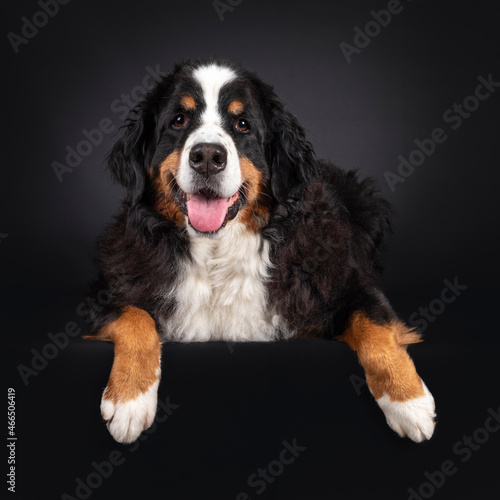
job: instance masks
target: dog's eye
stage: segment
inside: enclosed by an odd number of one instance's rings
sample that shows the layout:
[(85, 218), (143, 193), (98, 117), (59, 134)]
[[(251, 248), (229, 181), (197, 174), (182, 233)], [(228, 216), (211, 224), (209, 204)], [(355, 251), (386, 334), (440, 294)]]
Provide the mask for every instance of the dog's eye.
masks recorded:
[(179, 114), (174, 118), (173, 125), (176, 128), (182, 128), (186, 126), (188, 121), (188, 120), (186, 116), (182, 114)]
[(247, 120), (243, 118), (239, 118), (234, 126), (241, 132), (247, 132), (249, 129), (249, 124)]

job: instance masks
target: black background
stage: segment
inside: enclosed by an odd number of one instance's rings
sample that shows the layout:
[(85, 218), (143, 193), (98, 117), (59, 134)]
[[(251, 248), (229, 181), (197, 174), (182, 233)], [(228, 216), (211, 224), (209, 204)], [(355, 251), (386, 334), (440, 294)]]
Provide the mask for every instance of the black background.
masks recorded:
[[(362, 28), (372, 19), (370, 11), (385, 9), (388, 2), (275, 2), (244, 0), (220, 20), (211, 1), (107, 2), (72, 0), (15, 54), (6, 36), (3, 43), (4, 133), (1, 191), (0, 253), (5, 386), (17, 390), (17, 497), (22, 499), (59, 498), (66, 493), (76, 498), (77, 477), (85, 481), (95, 462), (105, 461), (117, 449), (125, 459), (89, 498), (235, 499), (243, 491), (251, 498), (290, 499), (406, 499), (427, 480), (423, 473), (440, 469), (446, 460), (453, 460), (457, 471), (432, 493), (435, 498), (493, 498), (498, 492), (500, 432), (492, 432), (470, 456), (453, 452), (455, 444), (484, 425), (489, 410), (500, 406), (498, 354), (498, 157), (500, 88), (453, 131), (442, 113), (474, 92), (480, 75), (500, 81), (497, 2), (446, 2), (402, 1), (403, 10), (348, 63), (340, 48), (341, 42), (353, 43), (355, 26)], [(160, 397), (180, 406), (135, 450), (113, 442), (99, 416), (99, 402), (112, 362), (112, 346), (75, 339), (24, 385), (17, 366), (31, 366), (34, 349), (41, 351), (48, 341), (47, 334), (61, 332), (70, 320), (85, 326), (76, 310), (95, 271), (91, 258), (96, 237), (116, 209), (123, 191), (111, 183), (102, 163), (117, 134), (105, 134), (102, 143), (59, 183), (51, 163), (65, 162), (66, 146), (74, 148), (84, 137), (81, 131), (95, 129), (103, 117), (111, 120), (116, 130), (123, 122), (111, 105), (142, 82), (148, 66), (167, 72), (181, 59), (212, 55), (233, 58), (275, 85), (278, 94), (303, 124), (319, 156), (376, 178), (384, 195), (392, 202), (397, 212), (386, 255), (385, 291), (404, 320), (439, 297), (446, 278), (468, 287), (425, 328), (426, 343), (409, 348), (417, 368), (436, 398), (439, 420), (433, 440), (419, 445), (393, 434), (365, 386), (358, 395), (351, 381), (363, 375), (354, 354), (342, 343), (303, 339), (271, 344), (164, 345)], [(384, 178), (385, 171), (397, 172), (399, 154), (408, 158), (416, 139), (425, 139), (439, 126), (449, 138), (392, 192)], [(278, 458), (285, 441), (294, 441), (306, 449), (260, 494), (247, 483), (248, 477)], [(20, 34), (24, 15), (30, 19), (41, 8), (33, 1), (10, 2), (2, 31)], [(420, 491), (429, 498), (432, 488)]]

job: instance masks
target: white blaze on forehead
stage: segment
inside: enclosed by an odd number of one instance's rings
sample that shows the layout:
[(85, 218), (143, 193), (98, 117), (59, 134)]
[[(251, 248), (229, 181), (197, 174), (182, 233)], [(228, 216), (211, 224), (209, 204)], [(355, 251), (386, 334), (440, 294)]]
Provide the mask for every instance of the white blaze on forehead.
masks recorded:
[(200, 143), (209, 143), (220, 144), (225, 147), (227, 154), (226, 168), (221, 173), (217, 174), (218, 180), (218, 194), (222, 197), (229, 197), (235, 194), (240, 187), (241, 181), (241, 174), (237, 149), (231, 135), (223, 128), (221, 111), (218, 106), (219, 98), (222, 87), (236, 78), (236, 73), (230, 68), (215, 64), (210, 64), (199, 67), (193, 71), (193, 78), (201, 86), (205, 108), (201, 116), (201, 122), (198, 128), (192, 131), (186, 140), (181, 156), (180, 165), (177, 181), (181, 189), (188, 193), (194, 192), (194, 172), (189, 166), (189, 153), (192, 147)]
[(202, 66), (196, 69), (193, 73), (193, 77), (201, 86), (206, 107), (202, 116), (202, 124), (208, 123), (221, 124), (221, 117), (218, 108), (218, 100), (221, 88), (226, 84), (233, 80), (236, 76), (235, 72), (230, 68), (214, 64), (206, 66)]

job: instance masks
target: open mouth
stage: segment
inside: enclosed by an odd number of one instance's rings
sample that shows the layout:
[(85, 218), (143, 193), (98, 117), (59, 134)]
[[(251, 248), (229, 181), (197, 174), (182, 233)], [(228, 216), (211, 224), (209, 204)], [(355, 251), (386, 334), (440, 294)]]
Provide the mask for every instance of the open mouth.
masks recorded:
[(178, 188), (177, 195), (177, 200), (184, 214), (188, 216), (189, 222), (194, 229), (202, 233), (214, 233), (221, 229), (230, 220), (234, 219), (243, 203), (243, 196), (239, 191), (227, 198), (221, 198), (216, 193), (206, 190), (188, 194)]

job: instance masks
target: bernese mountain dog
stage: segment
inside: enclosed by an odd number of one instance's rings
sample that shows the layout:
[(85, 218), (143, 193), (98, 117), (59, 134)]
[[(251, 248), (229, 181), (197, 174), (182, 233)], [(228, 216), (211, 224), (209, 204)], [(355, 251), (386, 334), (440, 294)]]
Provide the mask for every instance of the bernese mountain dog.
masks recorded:
[(114, 342), (115, 356), (108, 384), (102, 396), (101, 412), (113, 437), (120, 442), (131, 443), (154, 422), (160, 373), (162, 342), (261, 341), (306, 337), (342, 340), (358, 354), (370, 390), (394, 431), (417, 442), (431, 438), (435, 425), (434, 400), (407, 353), (406, 345), (420, 341), (419, 335), (399, 320), (380, 288), (379, 255), (384, 234), (389, 228), (390, 205), (378, 195), (373, 183), (317, 158), (299, 122), (284, 106), (271, 87), (253, 73), (225, 60), (193, 60), (179, 65), (152, 88), (129, 114), (121, 137), (108, 155), (108, 167), (127, 192), (121, 211), (99, 242), (99, 274), (93, 292), (106, 291), (106, 304), (92, 311), (90, 338)]

